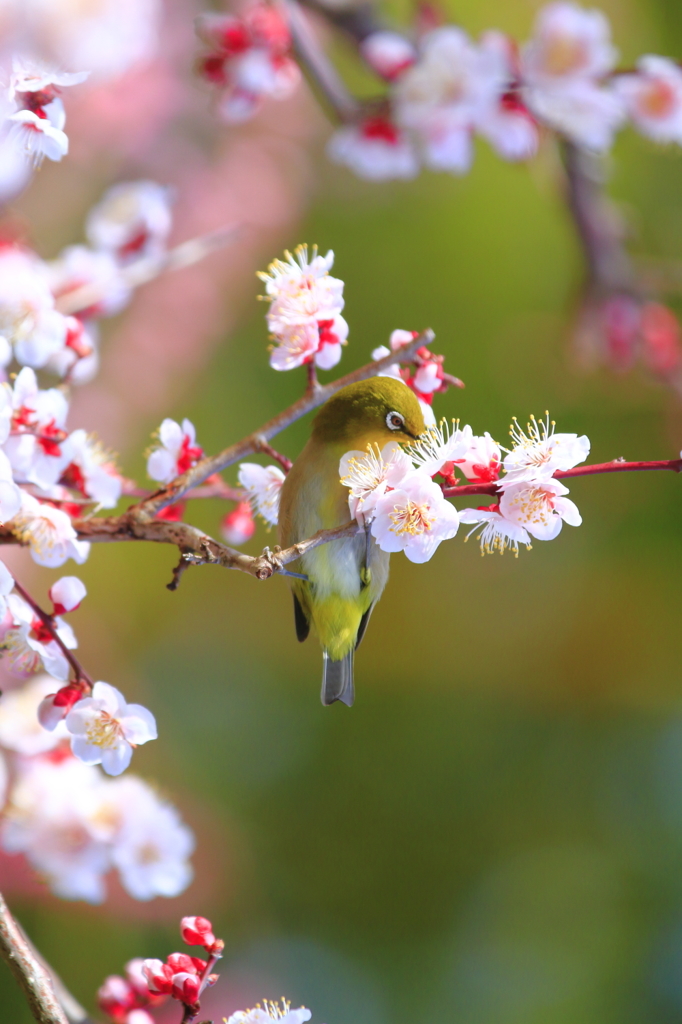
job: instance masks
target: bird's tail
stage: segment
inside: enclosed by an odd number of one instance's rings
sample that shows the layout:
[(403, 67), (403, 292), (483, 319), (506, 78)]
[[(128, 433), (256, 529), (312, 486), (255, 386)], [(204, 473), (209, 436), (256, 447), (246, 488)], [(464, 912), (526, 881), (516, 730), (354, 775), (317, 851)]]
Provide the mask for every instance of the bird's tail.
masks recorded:
[(350, 707), (354, 701), (353, 662), (355, 649), (351, 649), (341, 660), (332, 660), (326, 651), (323, 652), (323, 674), (321, 692), (321, 703), (326, 706), (336, 701), (340, 701)]

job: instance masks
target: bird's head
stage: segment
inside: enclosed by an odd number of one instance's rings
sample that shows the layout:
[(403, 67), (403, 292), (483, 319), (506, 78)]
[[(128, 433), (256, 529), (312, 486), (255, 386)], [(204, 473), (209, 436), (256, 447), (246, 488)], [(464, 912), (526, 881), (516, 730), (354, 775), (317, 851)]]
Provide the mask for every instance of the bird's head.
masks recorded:
[(421, 408), (415, 394), (403, 382), (391, 377), (375, 377), (343, 387), (321, 409), (313, 422), (313, 436), (321, 442), (344, 445), (349, 448), (364, 448), (367, 442), (375, 442), (382, 445), (391, 440), (402, 442), (411, 442), (425, 432), (426, 428)]

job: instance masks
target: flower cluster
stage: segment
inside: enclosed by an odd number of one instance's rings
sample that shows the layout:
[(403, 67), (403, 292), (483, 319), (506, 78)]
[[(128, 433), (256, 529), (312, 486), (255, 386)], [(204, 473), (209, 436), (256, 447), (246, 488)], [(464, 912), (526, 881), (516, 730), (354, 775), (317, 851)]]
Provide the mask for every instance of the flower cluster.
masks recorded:
[(390, 83), (385, 105), (337, 131), (328, 145), (331, 158), (352, 168), (360, 176), (374, 180), (415, 177), (422, 165), (435, 170), (464, 174), (472, 167), (474, 135), (483, 136), (504, 160), (529, 160), (537, 150), (542, 129), (550, 130), (587, 149), (601, 153), (609, 148), (617, 130), (629, 120), (641, 133), (657, 142), (682, 144), (682, 71), (672, 59), (644, 55), (632, 72), (618, 72), (607, 19), (602, 13), (560, 0), (539, 10), (532, 38), (522, 47), (498, 31), (485, 32), (477, 43), (457, 26), (434, 27), (422, 35), (415, 50), (397, 34), (379, 31), (364, 39), (360, 52), (372, 69)]
[(321, 369), (332, 369), (339, 361), (348, 333), (348, 326), (341, 314), (344, 305), (343, 294), (343, 282), (329, 274), (335, 255), (330, 251), (323, 258), (314, 246), (310, 260), (307, 245), (299, 245), (293, 254), (285, 252), (286, 262), (278, 259), (271, 263), (267, 272), (260, 272), (258, 276), (264, 281), (266, 290), (265, 299), (271, 303), (266, 317), (269, 329), (276, 343), (271, 353), (270, 364), (276, 370), (288, 370), (312, 362)]
[[(489, 435), (475, 436), (470, 427), (453, 422), (452, 430), (444, 420), (438, 427), (431, 427), (424, 438), (403, 449), (393, 441), (381, 449), (369, 446), (367, 452), (351, 451), (342, 456), (339, 469), (341, 483), (349, 489), (349, 511), (364, 529), (369, 529), (380, 549), (389, 552), (403, 551), (412, 562), (425, 562), (431, 558), (441, 541), (454, 537), (461, 522), (481, 528), (481, 551), (487, 553), (512, 549), (517, 555), (519, 542), (531, 547), (531, 537), (545, 541), (556, 537), (565, 522), (576, 527), (582, 521), (576, 505), (567, 497), (568, 490), (553, 474), (575, 467), (589, 455), (588, 437), (554, 433), (554, 424), (532, 418), (525, 433), (516, 422), (512, 428), (512, 448), (502, 450)], [(489, 506), (457, 512), (444, 495), (444, 488), (455, 485), (458, 468), (470, 483), (492, 485), (499, 501)], [(441, 486), (433, 478), (441, 477)]]
[(21, 366), (47, 370), (73, 383), (84, 383), (93, 377), (98, 367), (98, 319), (119, 313), (131, 299), (131, 287), (123, 271), (131, 262), (157, 256), (163, 252), (171, 224), (169, 191), (152, 181), (120, 183), (110, 189), (90, 212), (86, 224), (87, 245), (70, 245), (53, 261), (47, 263), (25, 247), (12, 243), (0, 243), (0, 367), (8, 367), (13, 359)]
[(291, 38), (287, 22), (277, 7), (256, 0), (246, 5), (241, 15), (204, 14), (197, 21), (197, 31), (200, 39), (208, 48), (208, 52), (200, 59), (199, 70), (203, 77), (220, 89), (221, 96), (219, 110), (221, 117), (230, 124), (243, 122), (255, 114), (266, 98), (286, 99), (300, 82), (300, 70), (291, 56)]
[[(398, 363), (390, 364), (380, 376), (391, 376), (404, 382), (414, 391), (420, 403), (427, 426), (435, 426), (436, 422), (432, 407), (435, 394), (448, 390), (443, 367), (444, 357), (431, 352), (428, 347), (423, 346), (414, 354), (412, 367), (401, 367)], [(378, 360), (390, 355), (391, 351), (397, 352), (418, 337), (418, 333), (399, 329), (392, 332), (389, 340), (390, 348), (381, 345), (372, 352), (372, 358)]]
[(65, 119), (64, 106), (59, 94), (62, 88), (81, 83), (88, 77), (88, 72), (69, 73), (59, 72), (38, 63), (15, 57), (10, 68), (3, 76), (5, 82), (0, 91), (0, 198), (4, 200), (18, 192), (29, 180), (32, 170), (40, 165), (45, 157), (59, 162), (68, 151), (68, 137), (64, 131)]
[(115, 867), (125, 888), (135, 899), (146, 900), (159, 896), (175, 897), (191, 882), (192, 872), (188, 859), (194, 847), (194, 838), (175, 808), (139, 777), (129, 774), (121, 779), (107, 779), (98, 769), (80, 761), (69, 751), (68, 740), (75, 740), (62, 716), (50, 732), (38, 722), (38, 709), (53, 698), (55, 687), (59, 685), (52, 676), (40, 676), (5, 694), (0, 707), (0, 745), (11, 758), (10, 786), (0, 825), (0, 845), (9, 854), (24, 854), (33, 868), (46, 879), (52, 891), (63, 898), (99, 903), (106, 897), (105, 875)]

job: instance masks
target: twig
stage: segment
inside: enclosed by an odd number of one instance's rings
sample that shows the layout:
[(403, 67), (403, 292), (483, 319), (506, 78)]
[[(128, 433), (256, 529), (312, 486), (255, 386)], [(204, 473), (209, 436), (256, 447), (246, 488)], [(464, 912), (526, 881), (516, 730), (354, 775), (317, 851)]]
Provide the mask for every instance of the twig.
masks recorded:
[(92, 679), (69, 648), (67, 648), (58, 633), (53, 617), (42, 609), (20, 583), (14, 578), (14, 588), (28, 604), (59, 647), (75, 674), (77, 682), (84, 682), (91, 691), (94, 684)]
[(266, 455), (275, 460), (281, 466), (285, 473), (288, 473), (292, 466), (292, 461), (272, 447), (264, 438), (259, 438), (255, 434), (256, 451)]
[[(128, 287), (135, 288), (148, 282), (164, 273), (184, 268), (201, 260), (213, 252), (225, 247), (233, 242), (241, 230), (241, 226), (230, 226), (218, 229), (180, 244), (162, 255), (143, 258), (121, 269), (118, 276)], [(74, 314), (95, 306), (106, 296), (102, 287), (94, 284), (87, 284), (58, 296), (56, 300), (56, 309), (65, 314)]]
[(129, 520), (139, 523), (148, 522), (163, 508), (173, 503), (214, 474), (218, 473), (247, 455), (258, 450), (259, 444), (270, 439), (307, 413), (321, 405), (344, 386), (376, 375), (396, 362), (410, 362), (419, 347), (431, 344), (435, 336), (432, 330), (428, 329), (398, 351), (370, 363), (312, 392), (307, 391), (302, 398), (254, 432), (215, 456), (204, 457), (194, 467), (148, 498), (130, 508), (126, 514)]
[(194, 1005), (183, 1004), (183, 1013), (181, 1024), (193, 1024), (201, 1011), (200, 1002), (200, 998), (202, 994), (208, 986), (214, 984), (218, 979), (217, 975), (212, 974), (213, 969), (222, 956), (223, 942), (219, 939), (219, 944), (220, 948), (210, 954), (207, 963), (200, 976), (200, 986), (197, 1001)]
[(337, 120), (343, 123), (351, 122), (357, 118), (360, 110), (360, 104), (351, 94), (314, 34), (304, 14), (296, 0), (280, 0), (291, 33), (295, 54), (311, 86), (324, 100)]
[(4, 899), (0, 893), (0, 953), (14, 975), (25, 996), (33, 1016), (40, 1024), (70, 1024), (56, 997), (51, 979), (47, 971), (35, 957), (20, 928), (10, 912)]

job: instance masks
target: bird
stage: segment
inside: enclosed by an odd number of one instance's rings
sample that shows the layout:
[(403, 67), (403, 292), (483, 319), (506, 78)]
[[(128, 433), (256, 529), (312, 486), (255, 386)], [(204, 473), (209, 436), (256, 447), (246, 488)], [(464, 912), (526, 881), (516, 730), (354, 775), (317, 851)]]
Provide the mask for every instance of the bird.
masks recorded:
[[(278, 526), (280, 547), (284, 548), (313, 536), (318, 530), (335, 528), (350, 521), (348, 490), (341, 482), (339, 466), (342, 456), (350, 450), (366, 450), (368, 445), (384, 446), (387, 442), (412, 443), (425, 433), (426, 428), (420, 404), (413, 391), (403, 382), (393, 377), (376, 377), (344, 386), (323, 405), (313, 421), (311, 436), (285, 478), (280, 495)], [(353, 654), (363, 637), (373, 609), (388, 580), (390, 555), (380, 549), (367, 530), (366, 533), (329, 542), (306, 553), (290, 567), (307, 578), (291, 578), (297, 639), (303, 643), (313, 626), (323, 651), (322, 705), (329, 705), (338, 700), (350, 707), (354, 702)]]

